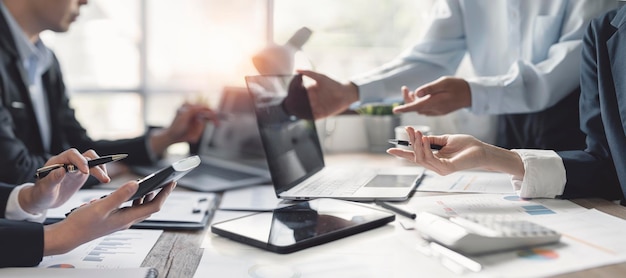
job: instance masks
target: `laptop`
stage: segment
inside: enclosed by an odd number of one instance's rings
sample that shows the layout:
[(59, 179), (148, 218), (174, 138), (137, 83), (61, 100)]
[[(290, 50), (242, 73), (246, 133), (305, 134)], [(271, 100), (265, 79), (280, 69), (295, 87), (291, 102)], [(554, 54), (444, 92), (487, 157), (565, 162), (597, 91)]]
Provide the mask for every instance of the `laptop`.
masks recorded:
[[(269, 184), (271, 180), (266, 161), (265, 155), (256, 123), (253, 104), (247, 89), (243, 87), (224, 87), (217, 110), (221, 116), (219, 125), (208, 123), (197, 146), (197, 151), (190, 151), (201, 158), (201, 164), (192, 171), (178, 181), (178, 185), (192, 190), (206, 192), (216, 192), (253, 185)], [(141, 175), (147, 175), (164, 166), (171, 164), (170, 158), (149, 166), (136, 166), (132, 167), (135, 172)]]
[(258, 75), (256, 76), (246, 76), (246, 82), (254, 103), (258, 127), (275, 192), (278, 198), (290, 200), (306, 200), (318, 198), (332, 198), (356, 201), (388, 200), (395, 201), (408, 199), (425, 171), (422, 167), (388, 167), (377, 169), (350, 166), (330, 167), (325, 166), (324, 157), (315, 124), (310, 103), (301, 75), (278, 76), (274, 75)]

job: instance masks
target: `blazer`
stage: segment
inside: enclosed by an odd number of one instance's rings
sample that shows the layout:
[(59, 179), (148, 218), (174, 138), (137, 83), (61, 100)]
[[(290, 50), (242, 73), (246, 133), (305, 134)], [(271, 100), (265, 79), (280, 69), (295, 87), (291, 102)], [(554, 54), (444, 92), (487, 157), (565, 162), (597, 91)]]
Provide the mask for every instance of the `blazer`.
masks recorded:
[(9, 196), (14, 187), (6, 184), (0, 184), (0, 267), (18, 267), (35, 266), (39, 264), (43, 258), (44, 242), (44, 236), (43, 225), (39, 223), (24, 221), (14, 221), (4, 219), (7, 202)]
[(600, 197), (608, 199), (621, 199), (623, 205), (625, 199), (623, 194), (626, 190), (626, 38), (626, 7), (608, 13), (592, 21), (589, 26), (585, 35), (582, 55), (580, 113), (581, 130), (586, 134), (586, 149), (582, 151), (575, 151), (559, 152), (565, 167), (567, 180), (563, 196), (568, 198), (583, 197)]
[(0, 182), (15, 184), (33, 181), (36, 169), (42, 166), (50, 156), (60, 153), (69, 148), (75, 148), (82, 152), (91, 149), (102, 155), (121, 153), (126, 153), (130, 156), (123, 162), (131, 164), (149, 163), (151, 159), (147, 149), (145, 136), (129, 139), (110, 141), (94, 141), (88, 136), (86, 131), (76, 119), (74, 111), (70, 106), (58, 60), (54, 57), (52, 65), (42, 78), (48, 100), (51, 129), (51, 144), (49, 152), (45, 152), (36, 118), (25, 80), (26, 74), (19, 57), (18, 51), (4, 15), (0, 12)]

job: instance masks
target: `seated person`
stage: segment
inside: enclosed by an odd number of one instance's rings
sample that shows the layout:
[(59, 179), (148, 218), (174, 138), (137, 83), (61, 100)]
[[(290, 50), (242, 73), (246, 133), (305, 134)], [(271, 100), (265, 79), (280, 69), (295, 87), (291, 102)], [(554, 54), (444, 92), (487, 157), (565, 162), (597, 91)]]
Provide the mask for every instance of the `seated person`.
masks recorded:
[[(475, 168), (504, 172), (512, 175), (513, 183), (521, 198), (545, 197), (549, 198), (560, 197), (564, 198), (597, 197), (613, 200), (620, 199), (624, 206), (626, 182), (626, 87), (623, 83), (623, 77), (626, 70), (626, 36), (620, 36), (626, 28), (626, 7), (607, 13), (591, 22), (585, 35), (582, 56), (580, 112), (581, 130), (586, 134), (586, 148), (582, 150), (564, 151), (558, 152), (543, 150), (508, 150), (487, 144), (467, 135), (424, 136), (418, 131), (408, 128), (412, 150), (389, 149), (388, 153), (410, 160), (440, 174), (447, 174), (461, 170)], [(440, 151), (432, 152), (429, 148), (432, 143), (444, 146)]]
[(24, 184), (17, 187), (0, 183), (0, 262), (0, 267), (15, 267), (34, 266), (40, 263), (43, 256), (65, 253), (86, 242), (128, 227), (147, 218), (153, 213), (159, 211), (165, 200), (175, 186), (174, 182), (169, 184), (155, 196), (151, 193), (143, 198), (134, 201), (132, 206), (120, 208), (138, 189), (138, 184), (134, 181), (128, 182), (109, 195), (85, 205), (74, 211), (65, 220), (49, 225), (42, 225), (47, 209), (61, 206), (80, 188), (90, 174), (102, 182), (110, 181), (104, 165), (88, 168), (86, 160), (99, 157), (94, 151), (90, 150), (81, 155), (77, 150), (71, 149), (50, 158), (46, 164), (74, 164), (78, 170), (74, 172), (68, 172), (62, 167), (54, 170), (44, 178), (38, 180), (33, 184)]
[(1, 0), (0, 5), (0, 139), (0, 182), (15, 184), (33, 181), (33, 173), (45, 163), (53, 154), (57, 154), (69, 148), (75, 148), (82, 151), (93, 149), (104, 155), (123, 153), (130, 155), (123, 163), (134, 164), (149, 164), (164, 152), (170, 144), (181, 142), (197, 142), (201, 135), (207, 119), (213, 119), (215, 114), (204, 105), (183, 104), (168, 128), (155, 130), (137, 138), (111, 141), (93, 141), (76, 118), (66, 91), (60, 65), (52, 51), (45, 46), (39, 36), (40, 32), (47, 30), (64, 32), (78, 15), (80, 6), (88, 3), (84, 0), (43, 1), (35, 0)]

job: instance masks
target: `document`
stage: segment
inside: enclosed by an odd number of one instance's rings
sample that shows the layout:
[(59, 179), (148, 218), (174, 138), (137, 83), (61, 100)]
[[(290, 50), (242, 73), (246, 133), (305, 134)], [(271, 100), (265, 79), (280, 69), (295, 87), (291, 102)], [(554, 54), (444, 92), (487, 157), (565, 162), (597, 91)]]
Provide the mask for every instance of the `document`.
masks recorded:
[(102, 269), (87, 269), (65, 268), (4, 268), (0, 269), (0, 277), (38, 278), (42, 277), (51, 278), (82, 278), (86, 277), (93, 278), (109, 278), (113, 277), (118, 278), (154, 278), (158, 277), (158, 273), (155, 269), (147, 267), (139, 267), (137, 268)]
[(417, 187), (417, 191), (462, 193), (515, 193), (511, 182), (510, 174), (482, 171), (461, 171), (448, 175), (442, 176), (432, 171), (428, 170), (424, 173), (424, 177)]
[(135, 268), (140, 267), (142, 263), (159, 238), (163, 230), (129, 229), (117, 232), (94, 240), (86, 243), (65, 254), (49, 256), (44, 257), (38, 268), (98, 268), (102, 269), (123, 268)]
[[(146, 220), (133, 226), (135, 228), (155, 228), (159, 229), (163, 228), (184, 229), (201, 229), (205, 227), (216, 206), (216, 195), (212, 193), (181, 191), (174, 191), (169, 196), (160, 211), (154, 214)], [(59, 221), (65, 218), (65, 214), (74, 208), (105, 195), (111, 193), (111, 190), (92, 189), (84, 189), (77, 192), (63, 205), (57, 208), (49, 210), (47, 216), (46, 223), (51, 223)], [(132, 202), (127, 202), (122, 206), (130, 206)]]

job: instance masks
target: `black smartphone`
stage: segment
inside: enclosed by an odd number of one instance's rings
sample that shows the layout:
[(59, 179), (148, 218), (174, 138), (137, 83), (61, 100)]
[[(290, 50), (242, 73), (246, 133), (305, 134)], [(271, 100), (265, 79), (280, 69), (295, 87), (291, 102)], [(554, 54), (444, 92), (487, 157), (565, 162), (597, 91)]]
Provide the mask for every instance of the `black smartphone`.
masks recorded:
[(276, 209), (272, 211), (253, 214), (238, 218), (216, 223), (211, 226), (211, 231), (216, 234), (239, 242), (281, 254), (289, 253), (335, 240), (382, 226), (395, 220), (395, 215), (391, 213), (359, 203), (334, 199), (321, 198)]
[(161, 169), (145, 177), (138, 181), (139, 187), (137, 191), (129, 200), (134, 200), (140, 198), (153, 191), (159, 189), (173, 181), (177, 181), (182, 177), (198, 166), (202, 162), (198, 156), (191, 156), (175, 162), (169, 166)]

